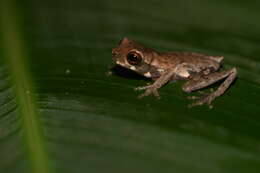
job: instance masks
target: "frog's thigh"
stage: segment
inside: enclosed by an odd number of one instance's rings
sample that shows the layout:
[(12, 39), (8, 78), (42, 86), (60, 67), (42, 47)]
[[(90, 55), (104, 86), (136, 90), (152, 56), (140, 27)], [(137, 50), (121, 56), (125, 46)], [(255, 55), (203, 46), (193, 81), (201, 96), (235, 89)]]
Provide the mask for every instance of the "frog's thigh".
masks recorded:
[(191, 92), (208, 86), (218, 81), (227, 77), (228, 77), (219, 88), (220, 89), (224, 90), (222, 91), (224, 92), (233, 81), (236, 77), (236, 72), (237, 74), (236, 68), (233, 68), (225, 71), (212, 73), (205, 76), (206, 75), (202, 75), (193, 79), (191, 79), (184, 84), (182, 88), (185, 92)]

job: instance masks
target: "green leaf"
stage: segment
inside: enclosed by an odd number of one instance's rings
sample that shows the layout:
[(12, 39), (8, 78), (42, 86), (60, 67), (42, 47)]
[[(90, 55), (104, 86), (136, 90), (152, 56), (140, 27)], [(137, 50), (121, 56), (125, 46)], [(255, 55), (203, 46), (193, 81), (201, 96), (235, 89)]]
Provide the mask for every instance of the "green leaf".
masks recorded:
[[(259, 57), (260, 25), (257, 21), (260, 15), (258, 2), (220, 0), (215, 2), (203, 0), (193, 1), (186, 0), (166, 1), (143, 0), (139, 1), (112, 0), (86, 1), (82, 0), (70, 1), (34, 1), (28, 0), (21, 2), (13, 0), (5, 0), (1, 1), (0, 71), (0, 172), (33, 172), (41, 173), (60, 172), (64, 173), (87, 172), (215, 172), (227, 173), (234, 172), (244, 173), (260, 172), (259, 146), (260, 142), (260, 108), (258, 104), (260, 97), (260, 68)], [(128, 72), (107, 76), (106, 72), (112, 63), (111, 48), (115, 47), (118, 41), (126, 36), (160, 51), (185, 50), (225, 56), (224, 68), (237, 67), (239, 75), (236, 81), (225, 94), (214, 101), (212, 110), (205, 106), (187, 108), (190, 102), (187, 98), (190, 94), (183, 93), (181, 87), (183, 82), (169, 84), (159, 90), (163, 99), (158, 100), (152, 97), (138, 99), (134, 87), (144, 85), (149, 81), (139, 78)]]

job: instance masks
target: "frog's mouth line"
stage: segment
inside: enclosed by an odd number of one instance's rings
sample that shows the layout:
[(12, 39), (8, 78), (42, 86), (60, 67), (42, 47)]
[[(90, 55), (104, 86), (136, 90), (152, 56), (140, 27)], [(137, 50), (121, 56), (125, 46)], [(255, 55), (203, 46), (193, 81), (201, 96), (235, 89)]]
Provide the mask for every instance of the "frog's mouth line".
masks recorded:
[(125, 65), (119, 61), (116, 61), (116, 64), (123, 66)]
[(127, 65), (123, 63), (119, 62), (121, 61), (116, 61), (116, 65), (117, 64), (123, 67), (128, 68), (134, 71), (136, 71), (136, 67), (135, 66)]

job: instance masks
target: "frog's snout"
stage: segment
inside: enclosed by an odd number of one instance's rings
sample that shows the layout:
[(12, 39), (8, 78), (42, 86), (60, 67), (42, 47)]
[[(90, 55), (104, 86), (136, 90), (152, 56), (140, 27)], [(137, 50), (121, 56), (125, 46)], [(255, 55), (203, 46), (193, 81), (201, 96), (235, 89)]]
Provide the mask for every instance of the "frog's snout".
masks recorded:
[(115, 57), (118, 53), (116, 49), (117, 48), (112, 48), (112, 56)]
[(113, 48), (112, 51), (112, 58), (115, 62), (116, 61), (119, 54), (118, 50), (115, 48)]

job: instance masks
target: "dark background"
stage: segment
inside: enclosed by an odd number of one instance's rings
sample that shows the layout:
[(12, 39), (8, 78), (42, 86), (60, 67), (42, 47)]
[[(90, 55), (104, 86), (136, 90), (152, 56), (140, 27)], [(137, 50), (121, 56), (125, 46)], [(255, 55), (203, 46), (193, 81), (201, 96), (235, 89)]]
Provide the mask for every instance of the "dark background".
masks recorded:
[[(40, 120), (39, 125), (43, 132), (41, 138), (46, 148), (45, 154), (52, 170), (63, 173), (90, 172), (174, 172), (182, 173), (191, 172), (251, 173), (260, 171), (260, 134), (260, 109), (259, 105), (260, 93), (260, 69), (259, 48), (260, 38), (259, 7), (260, 3), (251, 1), (225, 0), (212, 1), (204, 0), (167, 0), (163, 1), (149, 0), (128, 1), (124, 0), (80, 0), (66, 1), (41, 0), (27, 1), (13, 1), (14, 10), (12, 13), (19, 22), (16, 29), (22, 37), (30, 75), (33, 79), (30, 85), (36, 90), (31, 94), (37, 99), (32, 103), (36, 105)], [(147, 84), (147, 81), (140, 79), (131, 79), (116, 75), (109, 77), (105, 74), (112, 63), (111, 50), (124, 37), (128, 37), (160, 51), (184, 50), (225, 56), (223, 68), (238, 67), (238, 78), (225, 95), (214, 101), (212, 110), (205, 105), (189, 109), (187, 105), (192, 102), (186, 98), (189, 94), (183, 93), (181, 89), (182, 82), (171, 84), (160, 89), (162, 100), (148, 97), (138, 101), (134, 87)], [(22, 121), (24, 116), (16, 110), (23, 107), (14, 101), (19, 96), (11, 90), (18, 80), (14, 79), (14, 84), (8, 81), (16, 75), (6, 69), (10, 64), (0, 58), (0, 172), (32, 172), (45, 164), (35, 165), (31, 158), (32, 150), (23, 149), (29, 146), (22, 138), (27, 136), (23, 132), (26, 126)], [(5, 42), (1, 42), (0, 52), (4, 52)], [(10, 50), (16, 51), (16, 47), (11, 47)], [(18, 63), (17, 68), (23, 65)], [(36, 154), (36, 159), (41, 157)]]

